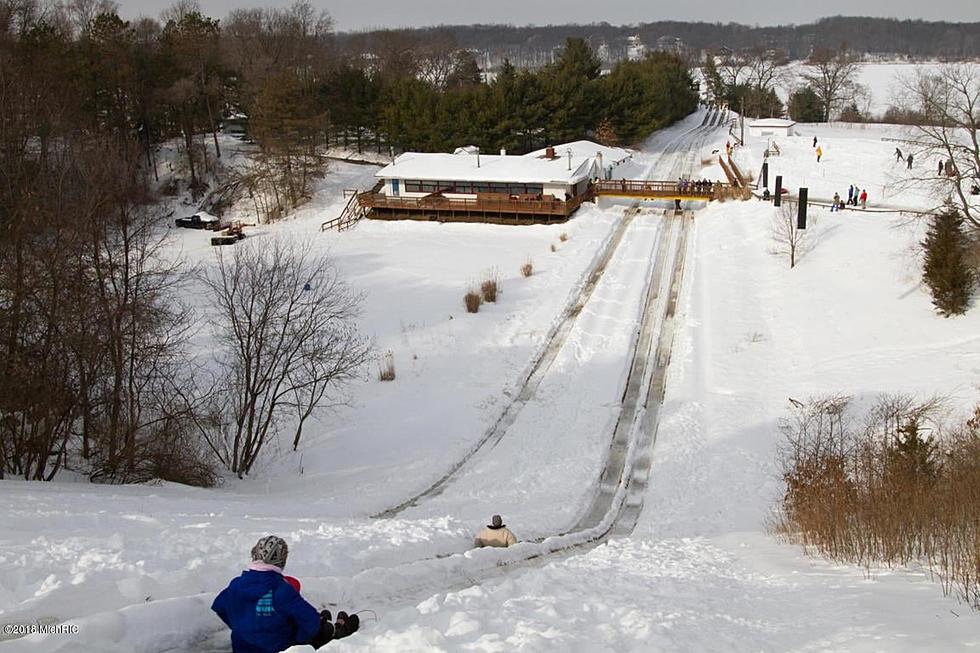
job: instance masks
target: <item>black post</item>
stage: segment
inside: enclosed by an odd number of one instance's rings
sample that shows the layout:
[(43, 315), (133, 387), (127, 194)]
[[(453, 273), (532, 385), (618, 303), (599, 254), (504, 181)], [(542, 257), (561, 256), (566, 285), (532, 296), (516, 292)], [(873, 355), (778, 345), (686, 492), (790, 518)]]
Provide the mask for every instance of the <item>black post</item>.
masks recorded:
[(782, 175), (777, 175), (775, 179), (774, 207), (781, 207), (782, 182)]
[(763, 188), (768, 188), (768, 174), (769, 170), (768, 166), (768, 162), (764, 162), (762, 165), (762, 184)]
[(797, 229), (806, 230), (807, 205), (808, 188), (799, 188), (799, 199), (798, 212)]

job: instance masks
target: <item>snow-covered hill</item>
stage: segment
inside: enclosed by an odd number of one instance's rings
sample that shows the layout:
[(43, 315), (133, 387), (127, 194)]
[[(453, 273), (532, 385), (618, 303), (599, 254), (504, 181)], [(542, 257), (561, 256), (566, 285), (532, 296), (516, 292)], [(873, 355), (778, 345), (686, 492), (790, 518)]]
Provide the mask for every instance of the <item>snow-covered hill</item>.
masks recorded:
[[(312, 203), (288, 221), (252, 234), (291, 234), (331, 253), (354, 287), (366, 293), (362, 326), (381, 350), (394, 352), (398, 376), (392, 384), (370, 378), (354, 389), (352, 406), (319, 419), (299, 454), (284, 452), (249, 479), (208, 491), (169, 485), (112, 487), (73, 483), (0, 482), (0, 623), (61, 622), (78, 625), (78, 633), (0, 640), (0, 651), (185, 652), (227, 646), (226, 632), (208, 607), (213, 596), (246, 565), (249, 548), (261, 534), (278, 533), (291, 544), (288, 572), (300, 578), (311, 602), (365, 611), (361, 633), (328, 646), (343, 651), (962, 650), (980, 645), (980, 619), (919, 571), (865, 570), (812, 559), (766, 534), (766, 519), (780, 491), (775, 462), (776, 421), (791, 398), (835, 390), (862, 395), (885, 391), (948, 393), (963, 408), (975, 401), (980, 359), (980, 312), (949, 320), (934, 316), (912, 254), (924, 225), (893, 213), (811, 211), (811, 248), (793, 271), (772, 249), (770, 205), (756, 201), (716, 204), (696, 212), (687, 246), (687, 262), (650, 481), (639, 524), (631, 536), (510, 570), (496, 565), (529, 550), (468, 551), (473, 535), (494, 512), (501, 512), (519, 538), (544, 535), (568, 525), (592, 487), (603, 453), (601, 434), (616, 413), (645, 276), (653, 261), (661, 211), (636, 215), (549, 376), (512, 431), (448, 493), (391, 519), (371, 519), (372, 513), (398, 503), (442, 475), (497, 418), (623, 217), (626, 206), (606, 203), (580, 211), (567, 225), (525, 227), (365, 221), (347, 233), (319, 233), (319, 224), (342, 209), (342, 188), (369, 185), (373, 168), (337, 163)], [(803, 126), (802, 135), (781, 143), (780, 174), (823, 197), (854, 177), (898, 205), (925, 206), (929, 197), (902, 189), (889, 138), (901, 132)], [(497, 303), (469, 316), (462, 309), (462, 293), (495, 266), (504, 291)], [(701, 124), (697, 115), (647, 144), (654, 174), (672, 174), (684, 153), (663, 155), (680, 134)], [(189, 259), (211, 264), (213, 253), (202, 232), (179, 232), (175, 243)], [(724, 144), (724, 131), (712, 131), (689, 158), (699, 162)], [(737, 156), (755, 171), (767, 143), (750, 140)], [(813, 135), (827, 145), (823, 162), (811, 161)], [(529, 257), (536, 271), (528, 280), (518, 270)]]

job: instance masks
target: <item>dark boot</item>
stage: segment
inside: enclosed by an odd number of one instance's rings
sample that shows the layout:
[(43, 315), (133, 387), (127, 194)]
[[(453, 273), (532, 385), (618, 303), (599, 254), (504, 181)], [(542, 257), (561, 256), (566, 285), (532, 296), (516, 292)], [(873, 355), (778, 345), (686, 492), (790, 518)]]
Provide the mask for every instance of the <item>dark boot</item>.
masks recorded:
[(342, 611), (338, 613), (337, 619), (334, 625), (334, 638), (338, 639), (346, 637), (356, 632), (359, 628), (359, 618), (357, 614), (348, 615), (346, 612)]
[(329, 610), (324, 610), (320, 612), (320, 629), (316, 636), (308, 643), (316, 649), (318, 649), (323, 646), (335, 638), (335, 627), (332, 621), (332, 616)]

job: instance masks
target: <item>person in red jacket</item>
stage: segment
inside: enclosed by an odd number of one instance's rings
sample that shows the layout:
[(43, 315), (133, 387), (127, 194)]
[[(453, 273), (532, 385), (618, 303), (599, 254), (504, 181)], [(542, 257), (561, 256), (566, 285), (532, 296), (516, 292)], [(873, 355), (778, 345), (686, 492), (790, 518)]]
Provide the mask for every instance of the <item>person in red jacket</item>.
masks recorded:
[(252, 562), (247, 570), (234, 580), (213, 600), (212, 609), (230, 629), (233, 653), (278, 653), (296, 644), (309, 644), (317, 649), (332, 640), (348, 636), (359, 628), (359, 618), (355, 615), (339, 612), (336, 623), (331, 623), (331, 613), (326, 610), (319, 612), (301, 596), (296, 588), (300, 582), (282, 575), (288, 555), (288, 546), (282, 538), (273, 535), (260, 538), (251, 551)]
[(866, 189), (863, 189), (859, 197), (862, 209), (865, 209), (866, 207), (868, 196)]

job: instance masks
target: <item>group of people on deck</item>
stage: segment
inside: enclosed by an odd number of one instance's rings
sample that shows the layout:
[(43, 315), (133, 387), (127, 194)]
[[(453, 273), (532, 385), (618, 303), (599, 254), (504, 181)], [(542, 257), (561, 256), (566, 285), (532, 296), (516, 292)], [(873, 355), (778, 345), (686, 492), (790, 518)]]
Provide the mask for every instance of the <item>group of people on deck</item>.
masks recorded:
[(708, 179), (692, 180), (682, 177), (678, 179), (676, 188), (678, 193), (682, 194), (703, 195), (712, 195), (714, 188), (714, 182)]

